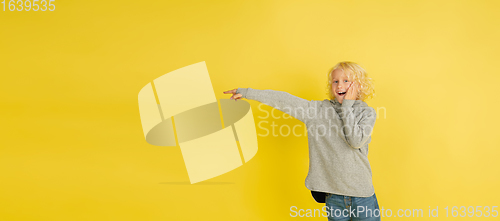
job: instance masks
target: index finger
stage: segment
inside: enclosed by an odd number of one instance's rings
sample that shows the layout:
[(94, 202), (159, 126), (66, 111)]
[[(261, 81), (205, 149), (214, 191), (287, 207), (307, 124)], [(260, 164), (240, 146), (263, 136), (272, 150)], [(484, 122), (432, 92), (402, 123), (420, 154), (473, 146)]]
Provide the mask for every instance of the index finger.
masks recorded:
[(235, 89), (231, 90), (222, 92), (226, 94), (227, 93), (236, 93), (236, 90), (238, 89)]
[(347, 91), (350, 90), (350, 89), (355, 82), (351, 82), (351, 83), (347, 89)]
[(354, 86), (353, 90), (354, 89), (355, 89), (357, 85), (357, 82), (355, 81), (351, 83), (349, 87), (350, 88)]

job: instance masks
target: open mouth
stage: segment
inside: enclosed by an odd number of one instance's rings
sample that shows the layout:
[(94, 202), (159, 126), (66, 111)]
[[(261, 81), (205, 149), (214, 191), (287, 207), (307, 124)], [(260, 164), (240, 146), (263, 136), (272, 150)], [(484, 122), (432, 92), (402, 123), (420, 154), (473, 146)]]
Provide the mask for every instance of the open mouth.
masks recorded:
[(345, 92), (338, 92), (336, 93), (340, 96), (343, 96), (347, 93)]

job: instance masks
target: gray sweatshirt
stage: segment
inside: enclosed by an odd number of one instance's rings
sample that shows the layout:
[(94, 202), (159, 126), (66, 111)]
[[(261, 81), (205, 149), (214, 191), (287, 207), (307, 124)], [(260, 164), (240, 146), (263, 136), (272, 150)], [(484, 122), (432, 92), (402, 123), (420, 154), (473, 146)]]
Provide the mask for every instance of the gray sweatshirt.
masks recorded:
[(238, 88), (237, 93), (241, 94), (244, 99), (255, 100), (284, 112), (304, 123), (307, 128), (309, 151), (309, 170), (305, 182), (306, 187), (312, 191), (323, 192), (356, 197), (371, 197), (374, 193), (374, 188), (372, 182), (372, 173), (368, 157), (368, 147), (376, 118), (376, 113), (374, 108), (368, 106), (364, 101), (344, 99), (342, 105), (335, 99), (313, 100), (309, 101), (282, 91), (268, 90), (261, 90), (249, 88)]

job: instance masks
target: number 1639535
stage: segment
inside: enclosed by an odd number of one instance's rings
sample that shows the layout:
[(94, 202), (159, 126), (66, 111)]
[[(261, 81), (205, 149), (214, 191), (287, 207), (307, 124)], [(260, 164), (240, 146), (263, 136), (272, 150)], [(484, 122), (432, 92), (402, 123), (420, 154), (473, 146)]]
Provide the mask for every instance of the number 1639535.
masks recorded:
[(3, 11), (7, 11), (5, 10), (12, 11), (54, 11), (56, 7), (55, 4), (55, 0), (2, 0)]

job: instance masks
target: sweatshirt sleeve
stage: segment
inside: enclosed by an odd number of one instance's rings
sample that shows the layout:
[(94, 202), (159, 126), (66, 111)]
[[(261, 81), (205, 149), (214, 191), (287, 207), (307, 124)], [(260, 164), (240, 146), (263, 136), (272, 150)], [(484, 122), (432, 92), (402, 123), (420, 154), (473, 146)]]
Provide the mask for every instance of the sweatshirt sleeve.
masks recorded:
[(309, 101), (305, 99), (295, 96), (287, 92), (272, 90), (261, 90), (249, 88), (238, 88), (237, 93), (241, 94), (243, 98), (254, 100), (258, 101), (262, 103), (284, 112), (289, 115), (305, 123), (308, 119), (312, 119), (317, 113), (318, 108), (317, 105), (318, 103), (314, 100)]
[(343, 123), (342, 130), (342, 134), (346, 142), (353, 148), (357, 149), (363, 147), (370, 138), (372, 133), (376, 118), (376, 113), (374, 108), (368, 106), (364, 107), (353, 107), (355, 100), (344, 99), (340, 109), (341, 109), (340, 117), (341, 117)]

